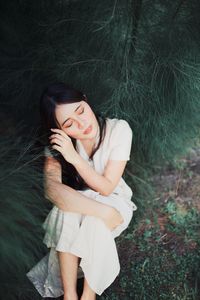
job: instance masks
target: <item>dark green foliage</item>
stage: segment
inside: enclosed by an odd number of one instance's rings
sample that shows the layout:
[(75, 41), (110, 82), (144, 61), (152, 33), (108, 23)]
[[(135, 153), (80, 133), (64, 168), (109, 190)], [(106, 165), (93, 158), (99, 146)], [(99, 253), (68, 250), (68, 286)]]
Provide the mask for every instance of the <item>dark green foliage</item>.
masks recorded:
[(37, 114), (38, 98), (44, 85), (54, 80), (63, 80), (84, 91), (95, 108), (108, 115), (127, 119), (131, 124), (134, 134), (134, 152), (136, 161), (157, 161), (161, 159), (170, 159), (178, 152), (182, 152), (198, 132), (200, 120), (199, 87), (200, 70), (199, 47), (199, 2), (173, 1), (107, 1), (103, 2), (83, 1), (52, 1), (51, 5), (45, 1), (35, 1), (31, 3), (14, 1), (4, 4), (1, 21), (3, 34), (2, 55), (1, 59), (2, 67), (1, 79), (2, 95), (3, 99), (8, 101), (9, 109), (13, 107), (16, 119), (19, 120), (22, 112), (26, 113), (24, 121), (29, 126), (33, 125), (29, 117), (31, 111), (35, 116), (35, 121), (37, 125)]
[[(41, 225), (51, 206), (50, 202), (45, 200), (43, 196), (43, 178), (40, 165), (42, 156), (33, 152), (33, 143), (31, 135), (23, 138), (21, 130), (17, 130), (13, 133), (9, 133), (8, 137), (6, 134), (2, 135), (0, 142), (1, 147), (0, 160), (0, 218), (1, 222), (0, 231), (0, 246), (1, 252), (0, 267), (0, 299), (3, 299), (2, 296), (7, 294), (6, 299), (36, 299), (37, 296), (25, 275), (28, 271), (47, 251), (46, 247), (43, 245), (42, 240), (44, 233)], [(36, 296), (33, 298), (33, 292)]]
[[(87, 96), (94, 110), (98, 111), (107, 116), (127, 119), (133, 130), (132, 162), (126, 176), (136, 192), (136, 204), (145, 207), (146, 196), (151, 193), (151, 187), (146, 183), (147, 169), (155, 163), (172, 159), (177, 154), (184, 153), (185, 149), (199, 133), (200, 119), (200, 57), (199, 48), (200, 34), (199, 1), (149, 1), (145, 0), (135, 1), (88, 1), (69, 0), (65, 1), (2, 1), (0, 12), (1, 16), (0, 21), (1, 30), (0, 65), (1, 132), (5, 134), (0, 142), (1, 150), (0, 160), (1, 166), (0, 174), (1, 186), (1, 234), (0, 243), (2, 256), (1, 269), (1, 298), (8, 290), (8, 279), (10, 283), (7, 299), (37, 299), (38, 296), (31, 294), (32, 289), (23, 288), (25, 281), (25, 272), (41, 257), (45, 250), (42, 245), (42, 222), (49, 208), (42, 195), (42, 169), (36, 163), (40, 151), (31, 152), (27, 145), (34, 144), (34, 135), (28, 133), (38, 131), (39, 117), (38, 105), (41, 92), (48, 83), (59, 80), (64, 81), (83, 91)], [(22, 130), (14, 129), (22, 126)]]

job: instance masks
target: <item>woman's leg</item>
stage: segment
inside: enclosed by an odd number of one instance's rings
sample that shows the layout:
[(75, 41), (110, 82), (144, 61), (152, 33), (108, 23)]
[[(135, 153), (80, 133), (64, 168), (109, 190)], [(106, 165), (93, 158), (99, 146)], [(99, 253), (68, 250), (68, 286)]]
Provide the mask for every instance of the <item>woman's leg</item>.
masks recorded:
[(78, 261), (79, 257), (76, 256), (70, 253), (57, 251), (60, 265), (61, 276), (63, 285), (64, 292), (64, 296), (63, 300), (78, 300), (77, 289), (76, 291), (77, 281)]
[(95, 300), (96, 298), (96, 293), (92, 290), (88, 284), (87, 280), (85, 279), (87, 278), (84, 278), (84, 282), (83, 293), (80, 300)]

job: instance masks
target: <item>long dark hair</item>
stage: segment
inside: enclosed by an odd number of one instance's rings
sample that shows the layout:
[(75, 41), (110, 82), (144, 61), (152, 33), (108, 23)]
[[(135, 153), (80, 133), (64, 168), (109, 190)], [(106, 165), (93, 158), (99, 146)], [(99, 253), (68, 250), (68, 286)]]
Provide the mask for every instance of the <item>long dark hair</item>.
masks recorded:
[[(42, 140), (40, 139), (43, 146), (48, 148), (56, 160), (60, 162), (62, 169), (62, 183), (66, 184), (75, 189), (83, 190), (90, 187), (87, 184), (79, 174), (74, 166), (65, 160), (60, 152), (56, 150), (51, 148), (49, 141), (49, 137), (52, 133), (49, 128), (60, 128), (55, 116), (55, 111), (56, 105), (70, 103), (79, 102), (83, 100), (88, 103), (88, 100), (85, 94), (78, 90), (64, 83), (60, 82), (51, 84), (45, 88), (41, 96), (40, 101), (41, 131)], [(98, 122), (100, 131), (99, 134), (99, 141), (97, 145), (93, 150), (89, 158), (92, 159), (95, 153), (100, 146), (104, 138), (106, 129), (106, 117), (94, 111), (96, 117)], [(77, 149), (76, 144), (76, 139), (70, 137), (75, 149)]]

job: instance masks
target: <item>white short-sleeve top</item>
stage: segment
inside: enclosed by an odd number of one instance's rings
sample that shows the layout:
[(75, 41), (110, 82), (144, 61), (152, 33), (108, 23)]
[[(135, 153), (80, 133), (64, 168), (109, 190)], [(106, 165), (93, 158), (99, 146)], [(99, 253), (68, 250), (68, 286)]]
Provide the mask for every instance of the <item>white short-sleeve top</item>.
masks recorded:
[[(80, 140), (77, 138), (77, 151), (99, 174), (103, 174), (108, 160), (123, 160), (127, 161), (130, 160), (131, 147), (132, 143), (132, 130), (130, 126), (126, 120), (114, 118), (112, 119), (106, 117), (106, 130), (105, 134), (104, 139), (99, 148), (95, 153), (92, 160), (90, 160)], [(121, 177), (119, 182), (113, 192), (115, 194), (117, 194), (128, 200), (130, 200), (133, 194), (131, 189), (122, 177)], [(45, 156), (52, 156), (48, 148), (46, 146), (45, 151)], [(98, 136), (95, 145), (97, 145), (99, 138), (99, 134)]]

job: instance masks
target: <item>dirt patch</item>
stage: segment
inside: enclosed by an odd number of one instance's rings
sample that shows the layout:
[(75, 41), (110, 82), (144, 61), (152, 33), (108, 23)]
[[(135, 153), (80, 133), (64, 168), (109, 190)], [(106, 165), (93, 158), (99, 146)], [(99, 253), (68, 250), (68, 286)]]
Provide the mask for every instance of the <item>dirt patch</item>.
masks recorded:
[(155, 188), (156, 192), (159, 202), (163, 203), (167, 202), (170, 197), (174, 198), (176, 202), (184, 208), (187, 209), (191, 207), (195, 207), (200, 212), (200, 148), (196, 149), (191, 149), (186, 157), (181, 157), (178, 161), (177, 159), (178, 168), (174, 167), (174, 168), (170, 165), (160, 171), (160, 173), (152, 176), (151, 181)]

